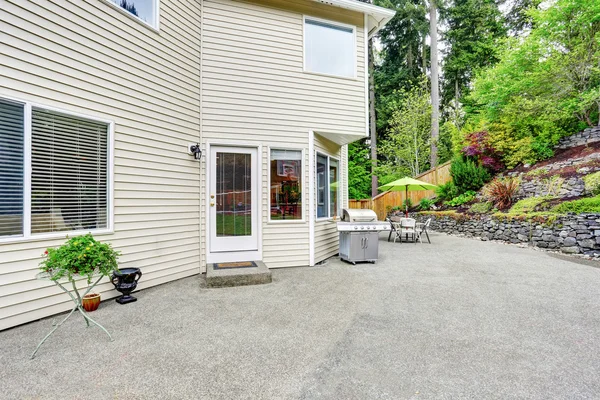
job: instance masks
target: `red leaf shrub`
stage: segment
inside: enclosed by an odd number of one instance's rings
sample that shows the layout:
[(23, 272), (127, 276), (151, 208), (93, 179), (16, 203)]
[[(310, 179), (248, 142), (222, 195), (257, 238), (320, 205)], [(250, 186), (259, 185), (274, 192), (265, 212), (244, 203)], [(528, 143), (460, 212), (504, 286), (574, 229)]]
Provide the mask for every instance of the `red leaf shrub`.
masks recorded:
[(515, 178), (508, 178), (504, 179), (495, 179), (486, 187), (485, 194), (488, 200), (492, 202), (497, 209), (502, 210), (510, 207), (516, 199), (519, 187), (519, 181)]
[(489, 135), (487, 131), (470, 132), (466, 137), (467, 146), (463, 147), (462, 151), (463, 155), (477, 160), (480, 165), (492, 171), (499, 171), (503, 169), (504, 165), (500, 160), (500, 156), (494, 147), (489, 142)]

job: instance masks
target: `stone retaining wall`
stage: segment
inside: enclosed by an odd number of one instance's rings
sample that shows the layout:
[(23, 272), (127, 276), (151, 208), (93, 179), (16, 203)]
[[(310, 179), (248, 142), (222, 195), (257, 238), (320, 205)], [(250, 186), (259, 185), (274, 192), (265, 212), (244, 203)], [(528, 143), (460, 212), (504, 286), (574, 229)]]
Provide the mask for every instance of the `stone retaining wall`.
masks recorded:
[(444, 215), (438, 215), (432, 214), (417, 214), (413, 216), (420, 222), (425, 222), (428, 218), (432, 217), (431, 229), (440, 232), (455, 234), (461, 234), (471, 237), (478, 237), (484, 240), (494, 240), (517, 244), (527, 244), (535, 247), (557, 251), (570, 254), (582, 254), (594, 257), (600, 257), (600, 214), (585, 214), (560, 216), (555, 219), (544, 222), (523, 221), (487, 215), (481, 216), (469, 216), (464, 214)]
[(595, 126), (597, 127), (588, 128), (583, 131), (576, 134), (561, 139), (556, 147), (556, 148), (561, 149), (565, 149), (578, 146), (600, 141), (600, 126)]

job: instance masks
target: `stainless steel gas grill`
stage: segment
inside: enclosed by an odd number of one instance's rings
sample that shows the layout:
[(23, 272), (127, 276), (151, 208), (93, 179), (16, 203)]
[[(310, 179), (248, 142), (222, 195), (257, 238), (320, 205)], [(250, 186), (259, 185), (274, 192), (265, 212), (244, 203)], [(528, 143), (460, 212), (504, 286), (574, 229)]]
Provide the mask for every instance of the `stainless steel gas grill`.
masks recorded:
[(343, 209), (341, 221), (337, 223), (337, 229), (339, 233), (340, 258), (354, 264), (357, 262), (370, 262), (375, 263), (378, 258), (378, 254), (379, 232), (390, 230), (389, 222), (377, 221), (377, 215), (373, 210), (365, 209)]

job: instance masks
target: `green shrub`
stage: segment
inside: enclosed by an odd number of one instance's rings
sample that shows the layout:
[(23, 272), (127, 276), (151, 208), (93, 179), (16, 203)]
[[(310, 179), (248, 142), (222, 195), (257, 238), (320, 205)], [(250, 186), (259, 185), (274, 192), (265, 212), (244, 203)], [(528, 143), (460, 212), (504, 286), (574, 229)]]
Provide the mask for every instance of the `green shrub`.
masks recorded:
[(476, 203), (472, 205), (469, 209), (469, 212), (479, 214), (484, 214), (492, 210), (492, 203), (490, 202), (479, 202), (481, 203)]
[(43, 255), (44, 259), (40, 264), (40, 269), (49, 274), (50, 278), (55, 281), (65, 277), (71, 281), (78, 275), (87, 278), (88, 284), (96, 273), (103, 276), (111, 275), (112, 271), (118, 269), (117, 262), (120, 253), (112, 249), (111, 245), (106, 243), (101, 243), (95, 240), (91, 233), (86, 235), (73, 237), (67, 240), (67, 242), (57, 248), (47, 248)]
[(585, 188), (587, 192), (592, 194), (595, 195), (599, 195), (600, 193), (600, 171), (584, 176), (583, 179), (585, 184)]
[(595, 196), (597, 197), (586, 198), (572, 201), (564, 202), (558, 205), (551, 210), (556, 213), (563, 214), (568, 212), (572, 212), (577, 214), (582, 213), (592, 213), (600, 212), (600, 196)]
[(474, 191), (468, 191), (456, 197), (449, 201), (445, 202), (446, 205), (454, 207), (462, 205), (471, 201), (475, 198), (476, 192)]
[(514, 214), (521, 214), (528, 213), (536, 211), (536, 207), (537, 207), (546, 201), (552, 199), (552, 196), (541, 196), (539, 197), (532, 197), (520, 200), (513, 205), (509, 212), (509, 213)]
[(480, 166), (475, 162), (469, 159), (465, 159), (461, 157), (457, 157), (452, 162), (450, 172), (455, 186), (459, 194), (462, 194), (468, 191), (477, 191), (487, 183), (491, 178), (490, 174), (484, 167)]
[(448, 201), (452, 199), (457, 196), (459, 194), (453, 182), (451, 181), (450, 181), (445, 184), (439, 185), (437, 189), (436, 190), (436, 194), (440, 201)]
[(432, 200), (428, 198), (422, 198), (419, 204), (419, 208), (420, 210), (425, 211), (430, 210), (434, 203), (433, 200)]
[(414, 206), (413, 205), (411, 198), (408, 198), (404, 200), (402, 206), (404, 210), (409, 209), (410, 209)]

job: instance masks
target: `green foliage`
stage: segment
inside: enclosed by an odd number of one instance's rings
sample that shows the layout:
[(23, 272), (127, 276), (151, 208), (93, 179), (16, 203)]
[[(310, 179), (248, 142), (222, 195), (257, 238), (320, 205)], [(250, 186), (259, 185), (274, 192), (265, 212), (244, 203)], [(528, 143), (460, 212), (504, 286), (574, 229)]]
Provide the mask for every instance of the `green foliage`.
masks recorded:
[(600, 195), (600, 171), (584, 176), (583, 179), (585, 184), (585, 188), (587, 192), (592, 194), (595, 195)]
[(106, 243), (101, 243), (95, 240), (91, 234), (69, 238), (66, 243), (56, 248), (47, 248), (44, 254), (44, 259), (40, 264), (40, 269), (50, 275), (52, 280), (58, 280), (64, 277), (72, 281), (75, 275), (86, 277), (89, 284), (94, 274), (107, 276), (117, 269), (117, 260), (120, 253), (112, 249), (111, 245)]
[(498, 2), (493, 0), (453, 0), (449, 6), (441, 8), (441, 17), (445, 22), (446, 28), (444, 33), (445, 51), (443, 67), (443, 79), (442, 96), (445, 105), (453, 98), (458, 99), (468, 94), (470, 81), (475, 70), (495, 64), (498, 60), (498, 40), (506, 36), (507, 31), (503, 21), (503, 17), (498, 7)]
[(530, 11), (532, 30), (527, 36), (506, 40), (497, 65), (480, 72), (474, 81), (471, 95), (467, 102), (467, 120), (486, 125), (492, 145), (504, 155), (503, 161), (509, 168), (521, 163), (531, 163), (553, 156), (553, 145), (562, 137), (576, 132), (584, 127), (598, 124), (600, 97), (600, 67), (597, 61), (600, 57), (600, 2), (583, 0), (557, 0), (548, 3), (547, 7)]
[(597, 197), (586, 198), (572, 201), (564, 202), (558, 205), (551, 210), (552, 212), (560, 214), (564, 214), (570, 212), (578, 214), (583, 213), (596, 213), (600, 212), (600, 196), (595, 196)]
[(537, 197), (532, 197), (524, 199), (518, 201), (513, 205), (509, 211), (509, 213), (514, 214), (524, 214), (537, 211), (536, 209), (542, 204), (547, 201), (555, 198), (551, 196), (539, 196)]
[(431, 121), (431, 108), (425, 80), (422, 80), (420, 84), (415, 86), (409, 91), (402, 91), (403, 102), (397, 104), (397, 108), (393, 112), (388, 132), (387, 137), (379, 141), (379, 152), (385, 159), (381, 164), (381, 168), (392, 174), (415, 176), (429, 169)]
[(452, 199), (458, 196), (458, 191), (456, 187), (452, 181), (450, 181), (444, 184), (438, 185), (438, 188), (436, 190), (436, 194), (439, 200), (443, 201), (447, 201)]
[(452, 207), (456, 207), (472, 201), (475, 199), (476, 193), (475, 191), (466, 191), (466, 192), (456, 197), (449, 201), (446, 201), (445, 204)]
[(349, 198), (354, 199), (362, 199), (371, 198), (371, 164), (369, 148), (364, 141), (353, 142), (348, 145), (348, 190)]
[(413, 205), (411, 198), (406, 198), (403, 202), (402, 206), (404, 210), (408, 209), (412, 209)]
[(452, 162), (450, 172), (455, 186), (459, 194), (469, 191), (477, 191), (486, 184), (491, 178), (490, 173), (484, 168), (480, 166), (472, 160), (461, 157), (456, 157)]
[(477, 214), (484, 214), (490, 212), (492, 209), (492, 203), (490, 202), (478, 202), (480, 203), (475, 203), (469, 208), (469, 212)]
[(419, 205), (419, 209), (423, 211), (425, 211), (430, 210), (433, 205), (434, 205), (434, 201), (428, 198), (424, 198), (420, 200)]

